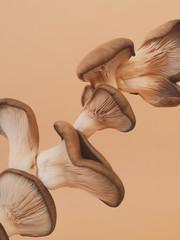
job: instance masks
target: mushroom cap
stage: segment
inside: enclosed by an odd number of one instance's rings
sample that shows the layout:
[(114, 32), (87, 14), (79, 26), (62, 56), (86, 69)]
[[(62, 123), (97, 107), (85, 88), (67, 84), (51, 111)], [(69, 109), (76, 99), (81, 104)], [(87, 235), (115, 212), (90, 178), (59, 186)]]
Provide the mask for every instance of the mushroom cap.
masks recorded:
[(0, 240), (9, 240), (9, 238), (4, 228), (0, 222)]
[(14, 169), (9, 168), (0, 174), (0, 207), (3, 206), (1, 210), (1, 218), (4, 219), (10, 223), (12, 229), (10, 234), (7, 235), (19, 234), (23, 236), (39, 237), (48, 235), (54, 230), (56, 223), (56, 210), (54, 202), (52, 196), (39, 179), (32, 175), (26, 172), (20, 170)]
[(91, 97), (93, 93), (94, 89), (94, 87), (89, 85), (86, 85), (83, 90), (81, 97), (81, 103), (83, 107), (86, 103)]
[[(0, 99), (0, 108), (7, 107), (12, 107), (17, 108), (23, 110), (26, 114), (28, 118), (29, 126), (29, 131), (28, 131), (30, 138), (30, 144), (32, 148), (34, 147), (38, 148), (39, 144), (39, 132), (37, 123), (35, 115), (32, 109), (26, 104), (18, 100), (10, 98), (2, 98), (4, 99)], [(3, 130), (4, 129), (0, 129), (2, 132)]]
[[(35, 115), (32, 109), (26, 104), (22, 102), (15, 99), (9, 98), (0, 99), (0, 134), (1, 134), (8, 138), (10, 145), (10, 155), (9, 167), (16, 168), (28, 171), (34, 163), (34, 159), (37, 153), (39, 145), (39, 134), (38, 127)], [(16, 159), (25, 159), (26, 163), (23, 163)], [(11, 161), (12, 158), (17, 160), (17, 162)]]
[[(88, 179), (88, 183), (82, 183), (82, 187), (86, 187), (85, 190), (88, 191), (88, 190), (93, 191), (94, 195), (98, 197), (98, 189), (100, 192), (98, 185), (100, 182), (100, 178), (106, 179), (106, 184), (99, 187), (102, 187), (104, 192), (102, 193), (104, 194), (100, 200), (106, 204), (112, 207), (117, 207), (122, 201), (124, 197), (124, 187), (120, 179), (113, 170), (109, 163), (107, 161), (90, 143), (84, 135), (80, 132), (74, 129), (74, 127), (68, 123), (63, 121), (59, 121), (54, 124), (55, 129), (60, 136), (65, 142), (67, 152), (71, 161), (73, 165), (82, 169), (89, 169), (98, 174), (98, 178), (93, 179), (93, 177)], [(106, 195), (110, 195), (109, 199)], [(95, 184), (95, 188), (93, 184)]]
[(134, 56), (135, 54), (134, 50), (134, 46), (133, 42), (129, 39), (123, 38), (118, 38), (116, 39), (111, 40), (107, 42), (106, 42), (95, 49), (85, 56), (79, 64), (77, 68), (77, 74), (78, 78), (84, 81), (83, 74), (84, 74), (94, 69), (95, 68), (105, 64), (111, 60), (115, 57), (121, 52), (126, 49), (129, 49), (131, 56)]
[[(119, 131), (125, 132), (130, 131), (134, 128), (136, 123), (136, 119), (132, 109), (128, 101), (122, 93), (112, 86), (103, 84), (104, 85), (98, 85), (95, 89), (92, 96), (88, 102), (86, 103), (85, 108), (91, 107), (98, 110), (98, 115), (100, 112), (100, 108), (102, 109), (102, 113), (106, 113), (104, 117), (104, 121), (107, 128), (108, 127), (113, 128)], [(106, 92), (107, 92), (109, 96), (111, 96), (114, 102), (115, 102), (117, 106), (119, 111), (115, 110), (113, 113), (111, 104), (107, 104), (107, 106), (105, 105), (103, 101), (100, 105), (100, 101), (98, 100), (98, 95), (101, 91)], [(98, 105), (99, 103), (100, 107)]]
[(162, 38), (168, 34), (179, 24), (180, 24), (180, 20), (178, 19), (174, 20), (171, 20), (161, 25), (154, 29), (150, 32), (149, 33), (146, 37), (144, 41), (140, 47), (140, 48), (147, 44), (153, 40), (157, 39)]

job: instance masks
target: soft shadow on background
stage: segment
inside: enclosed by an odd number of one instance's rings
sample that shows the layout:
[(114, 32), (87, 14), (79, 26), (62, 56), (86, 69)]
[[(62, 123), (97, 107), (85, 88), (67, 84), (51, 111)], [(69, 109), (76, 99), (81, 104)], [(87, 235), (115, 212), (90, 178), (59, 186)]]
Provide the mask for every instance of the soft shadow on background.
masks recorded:
[[(147, 0), (98, 0), (86, 1), (80, 0), (72, 1), (22, 0), (10, 1), (0, 1), (0, 98), (8, 97), (15, 98), (29, 104), (35, 112), (39, 126), (40, 134), (40, 150), (46, 149), (58, 144), (60, 140), (53, 128), (53, 123), (58, 120), (63, 120), (73, 123), (81, 111), (80, 96), (85, 83), (81, 82), (76, 76), (76, 68), (82, 57), (92, 49), (105, 41), (120, 37), (130, 38), (137, 48), (148, 32), (155, 27), (169, 20), (180, 18), (180, 0), (163, 1)], [(110, 208), (87, 193), (76, 189), (60, 189), (51, 191), (56, 203), (58, 216), (56, 228), (52, 235), (42, 238), (51, 240), (60, 239), (65, 240), (83, 239), (90, 240), (94, 239), (113, 240), (161, 240), (180, 240), (180, 176), (179, 171), (180, 165), (179, 150), (180, 128), (180, 107), (170, 108), (156, 108), (143, 101), (140, 97), (125, 94), (135, 112), (137, 124), (134, 130), (128, 133), (121, 133), (110, 129), (98, 132), (88, 140), (105, 156), (124, 183), (126, 194), (123, 203), (117, 208)], [(0, 136), (0, 150), (1, 156), (0, 171), (8, 167), (8, 141)], [(13, 236), (12, 240), (29, 239), (37, 239), (25, 237)]]

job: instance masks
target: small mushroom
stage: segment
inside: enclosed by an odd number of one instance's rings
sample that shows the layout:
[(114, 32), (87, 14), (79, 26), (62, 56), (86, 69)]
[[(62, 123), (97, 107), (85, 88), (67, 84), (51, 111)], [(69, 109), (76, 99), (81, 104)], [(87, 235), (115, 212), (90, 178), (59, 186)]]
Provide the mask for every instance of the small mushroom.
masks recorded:
[(22, 102), (15, 99), (7, 98), (3, 98), (5, 99), (0, 99), (0, 134), (4, 135), (9, 141), (10, 150), (9, 157), (9, 168), (15, 168), (20, 169), (31, 173), (31, 168), (33, 167), (38, 150), (39, 142), (39, 137), (38, 128), (35, 116), (33, 110), (29, 106)]
[(54, 229), (56, 224), (56, 210), (54, 202), (48, 190), (44, 186), (39, 179), (32, 175), (26, 172), (20, 170), (14, 169), (8, 169), (0, 173), (0, 221), (2, 225), (0, 228), (0, 236), (4, 236), (4, 238), (0, 238), (1, 240), (5, 240), (9, 237), (16, 234), (23, 235), (21, 236), (37, 237), (49, 235)]
[(109, 84), (115, 87), (117, 86), (116, 84), (115, 73), (116, 69), (129, 59), (132, 56), (134, 56), (134, 46), (132, 41), (128, 39), (124, 38), (118, 38), (107, 42), (103, 44), (96, 48), (84, 57), (82, 61), (79, 64), (77, 68), (77, 75), (81, 80), (90, 82), (92, 86), (96, 86), (100, 84)]
[(136, 93), (140, 95), (144, 100), (153, 105), (159, 107), (169, 107), (178, 106), (180, 103), (180, 86), (176, 84), (180, 79), (180, 20), (173, 20), (165, 23), (149, 33), (145, 40), (136, 52), (136, 56), (131, 58), (126, 62), (119, 67), (116, 72), (116, 77), (118, 88), (123, 91), (131, 93)]
[(9, 240), (9, 238), (4, 228), (0, 222), (0, 240)]
[(80, 132), (74, 129), (74, 127), (67, 123), (62, 121), (59, 121), (55, 123), (54, 127), (57, 132), (62, 138), (62, 142), (58, 145), (52, 148), (43, 151), (38, 155), (37, 160), (38, 177), (43, 183), (46, 187), (50, 189), (54, 189), (62, 187), (73, 187), (81, 189), (86, 191), (93, 195), (102, 201), (106, 204), (112, 207), (116, 207), (122, 202), (124, 195), (124, 188), (122, 183), (118, 176), (115, 173), (108, 162), (106, 160), (88, 141), (84, 135)]
[(78, 118), (74, 124), (75, 128), (83, 133), (87, 138), (91, 136), (95, 131), (101, 130), (107, 128), (113, 128), (120, 131), (125, 132), (132, 130), (134, 128), (136, 120), (134, 114), (130, 105), (127, 100), (122, 93), (115, 88), (109, 85), (98, 85), (93, 91), (89, 100), (85, 100), (86, 104), (84, 106), (83, 110)]

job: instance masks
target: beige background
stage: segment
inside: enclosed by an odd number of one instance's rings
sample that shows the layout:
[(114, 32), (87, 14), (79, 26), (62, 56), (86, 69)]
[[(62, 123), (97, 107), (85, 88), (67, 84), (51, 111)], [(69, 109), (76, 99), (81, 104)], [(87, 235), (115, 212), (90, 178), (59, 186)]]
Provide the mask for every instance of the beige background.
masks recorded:
[[(58, 144), (59, 138), (53, 129), (53, 123), (57, 120), (64, 120), (73, 123), (81, 111), (80, 98), (81, 92), (85, 84), (77, 79), (75, 72), (78, 63), (85, 54), (98, 45), (108, 40), (119, 37), (125, 37), (133, 40), (136, 48), (151, 29), (171, 19), (180, 18), (180, 0), (174, 0), (167, 1), (161, 0), (93, 0), (89, 1), (81, 0), (72, 1), (58, 0), (0, 0), (0, 98), (7, 97), (16, 98), (30, 105), (33, 109), (37, 117), (40, 133), (40, 150), (48, 148)], [(180, 166), (179, 150), (180, 128), (180, 107), (163, 109), (153, 107), (144, 102), (139, 96), (126, 95), (136, 115), (137, 121), (136, 128), (130, 133), (121, 133), (114, 130), (105, 130), (97, 133), (90, 138), (91, 143), (103, 154), (123, 181), (126, 191), (125, 199), (118, 208), (110, 208), (87, 193), (76, 189), (59, 189), (51, 192), (56, 202), (58, 216), (56, 229), (51, 236), (41, 238), (54, 240), (90, 240), (94, 239), (113, 240), (180, 240)], [(0, 151), (1, 155), (0, 170), (8, 167), (8, 141), (0, 136)], [(12, 240), (29, 239), (35, 239), (26, 237), (14, 236)]]

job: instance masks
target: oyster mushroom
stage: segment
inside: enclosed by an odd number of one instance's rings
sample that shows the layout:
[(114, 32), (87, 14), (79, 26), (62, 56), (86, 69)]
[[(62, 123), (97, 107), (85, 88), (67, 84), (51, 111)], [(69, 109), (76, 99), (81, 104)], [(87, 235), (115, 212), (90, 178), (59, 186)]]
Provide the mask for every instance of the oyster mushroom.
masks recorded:
[(96, 86), (100, 84), (109, 84), (115, 87), (117, 86), (116, 83), (115, 75), (116, 69), (129, 59), (132, 56), (134, 56), (134, 46), (132, 41), (128, 39), (124, 38), (118, 38), (107, 42), (103, 44), (96, 48), (84, 57), (77, 67), (77, 75), (81, 80), (90, 82), (92, 86)]
[(112, 207), (116, 207), (122, 202), (124, 195), (124, 188), (122, 183), (118, 176), (115, 173), (108, 162), (106, 160), (88, 141), (84, 135), (80, 132), (74, 129), (74, 127), (67, 123), (62, 121), (59, 121), (55, 123), (54, 127), (57, 132), (62, 138), (62, 142), (58, 145), (52, 148), (43, 151), (38, 155), (37, 160), (38, 177), (48, 189), (56, 189), (62, 187), (72, 187), (81, 189), (86, 191), (93, 195), (108, 205)]
[(39, 135), (38, 128), (35, 116), (33, 110), (29, 106), (22, 102), (15, 99), (7, 98), (3, 98), (5, 99), (0, 99), (0, 134), (8, 138), (9, 142), (10, 151), (9, 156), (9, 168), (15, 168), (20, 169), (31, 173), (31, 168), (33, 167), (38, 150), (39, 142)]
[(154, 30), (149, 33), (145, 40), (136, 52), (136, 56), (131, 58), (119, 67), (116, 72), (116, 77), (118, 88), (123, 91), (131, 93), (136, 93), (140, 95), (144, 100), (153, 105), (159, 107), (167, 107), (178, 106), (180, 103), (180, 87), (177, 83), (180, 79), (180, 20), (173, 20), (165, 23), (158, 27)]
[(0, 228), (0, 236), (3, 236), (2, 240), (6, 240), (11, 236), (17, 234), (24, 236), (35, 237), (45, 236), (50, 234), (54, 230), (56, 223), (56, 210), (53, 199), (48, 191), (41, 182), (41, 181), (34, 176), (26, 172), (20, 170), (14, 169), (8, 169), (0, 173), (0, 221), (2, 225)]
[[(83, 110), (78, 118), (74, 124), (75, 128), (83, 133), (86, 137), (90, 137), (95, 131), (101, 130), (107, 128), (113, 128), (123, 132), (126, 132), (131, 130), (134, 128), (136, 120), (134, 114), (130, 105), (125, 97), (118, 90), (113, 87), (109, 85), (98, 85), (92, 92), (91, 88), (90, 98), (86, 96), (86, 88), (83, 94), (83, 99), (87, 98), (81, 102), (87, 102), (84, 106)], [(89, 92), (88, 95), (89, 97)]]

